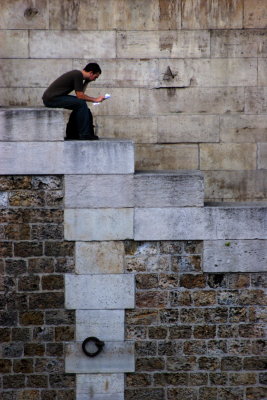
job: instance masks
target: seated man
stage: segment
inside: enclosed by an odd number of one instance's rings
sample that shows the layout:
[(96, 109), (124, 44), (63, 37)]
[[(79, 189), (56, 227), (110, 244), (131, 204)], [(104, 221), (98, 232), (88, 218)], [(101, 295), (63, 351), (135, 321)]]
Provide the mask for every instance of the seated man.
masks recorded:
[[(72, 70), (62, 75), (58, 78), (47, 88), (42, 97), (45, 107), (62, 108), (73, 110), (70, 117), (67, 127), (67, 134), (66, 139), (95, 140), (99, 139), (94, 133), (93, 118), (90, 110), (87, 106), (86, 102), (93, 102), (98, 103), (106, 99), (103, 95), (96, 98), (90, 97), (84, 93), (88, 83), (97, 79), (101, 73), (101, 70), (98, 64), (94, 63), (89, 63), (82, 71), (78, 70)], [(74, 90), (76, 95), (76, 96), (68, 94)]]

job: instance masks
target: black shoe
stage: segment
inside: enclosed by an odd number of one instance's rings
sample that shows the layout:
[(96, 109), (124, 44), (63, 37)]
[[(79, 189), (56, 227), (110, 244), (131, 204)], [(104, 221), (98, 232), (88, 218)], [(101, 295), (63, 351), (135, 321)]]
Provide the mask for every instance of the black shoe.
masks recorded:
[(99, 137), (96, 135), (91, 135), (89, 136), (79, 137), (78, 140), (99, 140)]

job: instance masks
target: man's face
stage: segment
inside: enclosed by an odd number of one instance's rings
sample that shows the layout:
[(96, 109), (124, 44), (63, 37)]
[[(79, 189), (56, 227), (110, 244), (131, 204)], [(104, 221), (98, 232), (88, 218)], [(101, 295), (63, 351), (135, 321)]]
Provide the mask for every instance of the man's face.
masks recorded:
[(91, 71), (89, 71), (88, 74), (88, 78), (90, 81), (94, 81), (98, 78), (100, 74), (98, 73), (94, 73)]

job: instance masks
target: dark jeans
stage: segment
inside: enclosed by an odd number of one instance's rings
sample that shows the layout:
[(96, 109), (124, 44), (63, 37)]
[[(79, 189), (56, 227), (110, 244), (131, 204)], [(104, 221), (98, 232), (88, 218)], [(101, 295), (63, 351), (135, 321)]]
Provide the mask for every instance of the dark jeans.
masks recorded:
[(94, 135), (93, 120), (92, 114), (87, 105), (85, 100), (79, 99), (75, 96), (71, 95), (66, 95), (64, 96), (58, 96), (53, 99), (48, 101), (44, 101), (44, 105), (47, 107), (56, 108), (62, 108), (66, 109), (73, 110), (70, 117), (67, 127), (67, 138), (86, 138), (90, 137)]

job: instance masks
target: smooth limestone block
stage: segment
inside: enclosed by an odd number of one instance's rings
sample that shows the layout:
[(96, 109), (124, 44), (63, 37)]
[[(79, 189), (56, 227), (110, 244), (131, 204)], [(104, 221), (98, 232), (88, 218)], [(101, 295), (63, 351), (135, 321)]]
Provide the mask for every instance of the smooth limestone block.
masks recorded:
[(4, 109), (0, 109), (0, 141), (15, 141), (19, 142), (22, 141), (26, 142), (51, 141), (62, 141), (65, 134), (65, 129), (64, 112), (57, 110), (41, 108), (8, 108)]
[(224, 143), (212, 144), (200, 144), (200, 170), (252, 170), (256, 169), (257, 151), (257, 145), (252, 143)]
[[(92, 113), (96, 116), (108, 116), (106, 115), (130, 117), (139, 116), (139, 88), (117, 88), (103, 87), (99, 88), (93, 87), (88, 88), (86, 93), (90, 96), (97, 97), (106, 93), (111, 93), (111, 98), (95, 106), (91, 106)], [(99, 136), (103, 137), (102, 131), (99, 131)]]
[(258, 86), (267, 86), (267, 59), (265, 58), (260, 59), (259, 57), (258, 62)]
[(129, 239), (133, 238), (133, 208), (128, 208), (116, 209), (109, 208), (105, 209), (66, 209), (64, 218), (65, 226), (65, 240), (88, 241), (117, 240)]
[(108, 274), (113, 273), (117, 274), (119, 273), (123, 273), (124, 269), (124, 247), (123, 242), (117, 241), (102, 241), (100, 242), (76, 242), (75, 251), (75, 265), (76, 273), (81, 274), (102, 274), (106, 273)]
[(267, 142), (267, 132), (266, 128), (267, 124), (267, 115), (236, 115), (224, 115), (220, 116), (220, 138), (222, 142), (239, 143), (248, 143)]
[(176, 171), (174, 172), (161, 172), (157, 173), (153, 172), (149, 173), (142, 172), (134, 175), (134, 183), (135, 207), (174, 207), (203, 206), (204, 194), (204, 182), (202, 173), (198, 171)]
[(246, 88), (245, 89), (245, 113), (248, 114), (266, 114), (267, 112), (267, 87), (248, 87)]
[(200, 0), (195, 0), (193, 1), (184, 1), (182, 11), (182, 25), (183, 29), (216, 29), (229, 28), (227, 29), (243, 28), (243, 0), (205, 0), (204, 2)]
[(219, 240), (215, 241), (204, 241), (203, 266), (203, 272), (209, 272), (266, 272), (267, 264), (267, 240), (232, 240), (230, 241)]
[(164, 59), (159, 61), (160, 86), (163, 87), (189, 87), (197, 86), (202, 87), (224, 87), (231, 86), (235, 87), (242, 86), (257, 86), (257, 59), (253, 58), (231, 58), (223, 59), (218, 59)]
[(236, 204), (237, 205), (199, 208), (188, 207), (180, 208), (137, 208), (135, 211), (135, 229), (134, 240), (204, 240), (227, 239), (267, 239), (267, 207), (263, 207), (243, 206)]
[(209, 57), (210, 50), (210, 38), (208, 30), (196, 31), (181, 31), (183, 30), (174, 31), (168, 30), (170, 31), (152, 31), (148, 32), (142, 31), (119, 31), (117, 34), (117, 49), (119, 58), (164, 58), (168, 57), (175, 58), (190, 58)]
[(158, 116), (158, 143), (181, 143), (188, 142), (186, 143), (203, 142), (219, 142), (219, 116), (211, 115), (170, 115), (166, 116)]
[(0, 142), (0, 151), (1, 155), (0, 162), (0, 173), (4, 175), (9, 174), (19, 175), (24, 174), (41, 174), (45, 175), (54, 174), (86, 174), (90, 173), (95, 174), (124, 174), (132, 173), (134, 169), (134, 154), (133, 143), (126, 141), (98, 140), (100, 141), (84, 141), (48, 142)]
[(133, 207), (133, 175), (67, 175), (65, 178), (65, 208), (114, 208)]
[[(14, 59), (23, 58), (28, 58), (29, 55), (28, 50), (29, 43), (28, 36), (28, 30), (0, 30), (0, 44), (1, 42), (0, 51), (0, 58), (16, 58)], [(2, 12), (2, 7), (1, 10)]]
[(42, 95), (46, 88), (45, 87), (33, 88), (18, 87), (18, 88), (3, 87), (2, 89), (0, 86), (0, 98), (4, 99), (3, 105), (6, 107), (10, 106), (12, 107), (16, 106), (17, 107), (39, 107), (43, 106)]
[(35, 58), (70, 58), (70, 44), (72, 49), (71, 54), (72, 58), (82, 58), (87, 60), (91, 58), (92, 54), (97, 58), (116, 58), (116, 33), (113, 31), (67, 31), (55, 31), (35, 30), (30, 32), (29, 46), (30, 50), (30, 57)]
[(65, 305), (67, 309), (95, 309), (99, 310), (108, 309), (119, 309), (134, 308), (134, 275), (116, 274), (94, 275), (79, 275), (65, 274)]
[(102, 352), (95, 357), (89, 357), (84, 354), (82, 350), (81, 342), (66, 345), (65, 368), (65, 372), (70, 373), (109, 373), (133, 372), (135, 368), (134, 343), (130, 342), (106, 342)]
[(88, 400), (88, 396), (90, 396), (90, 400), (124, 400), (124, 373), (120, 373), (116, 374), (76, 374), (76, 398), (79, 400)]
[[(258, 146), (258, 168), (261, 169), (267, 169), (267, 143), (260, 143)], [(265, 170), (266, 174), (267, 174), (267, 173)]]
[(87, 337), (91, 336), (100, 338), (105, 341), (124, 341), (124, 310), (76, 310), (76, 341), (84, 341)]

